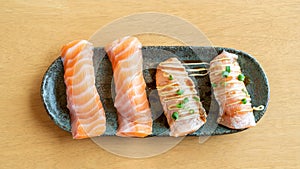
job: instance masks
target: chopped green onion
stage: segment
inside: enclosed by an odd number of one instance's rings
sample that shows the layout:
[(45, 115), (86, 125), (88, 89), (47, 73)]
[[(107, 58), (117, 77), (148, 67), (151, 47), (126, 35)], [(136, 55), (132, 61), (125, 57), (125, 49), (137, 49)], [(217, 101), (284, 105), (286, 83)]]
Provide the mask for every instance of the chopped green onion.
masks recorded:
[(225, 69), (226, 72), (230, 73), (231, 69), (230, 71), (230, 66), (226, 66)]
[(179, 103), (175, 106), (178, 108), (183, 108), (184, 107), (183, 103)]
[(248, 103), (247, 102), (246, 98), (244, 98), (240, 101), (244, 104)]
[(184, 90), (180, 89), (179, 90), (178, 89), (176, 93), (179, 95), (182, 95), (184, 92)]
[(229, 74), (229, 72), (225, 71), (222, 72), (222, 77), (223, 77), (227, 78)]
[(176, 120), (180, 117), (179, 116), (178, 112), (173, 112), (172, 117), (175, 121)]
[(239, 82), (240, 81), (244, 81), (245, 80), (245, 76), (243, 74), (239, 74), (238, 77)]
[(169, 80), (173, 80), (173, 76), (171, 75), (169, 75)]
[(183, 99), (182, 102), (184, 104), (186, 104), (189, 100), (187, 97)]
[(192, 114), (195, 112), (194, 109), (189, 109), (189, 113)]
[(195, 96), (192, 98), (196, 101), (200, 101), (200, 98)]
[(217, 87), (217, 84), (215, 83), (213, 83), (211, 84), (213, 88)]

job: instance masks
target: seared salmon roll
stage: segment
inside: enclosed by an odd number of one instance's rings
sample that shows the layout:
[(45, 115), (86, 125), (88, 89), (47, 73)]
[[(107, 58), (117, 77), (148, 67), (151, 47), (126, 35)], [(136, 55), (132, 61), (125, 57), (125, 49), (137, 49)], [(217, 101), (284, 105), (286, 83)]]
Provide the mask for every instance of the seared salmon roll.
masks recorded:
[(156, 84), (161, 103), (170, 128), (170, 135), (175, 137), (182, 136), (192, 133), (200, 128), (206, 121), (206, 114), (196, 90), (194, 83), (187, 73), (185, 68), (180, 61), (176, 58), (171, 58), (160, 63), (157, 68), (156, 77)]
[(242, 129), (251, 127), (256, 125), (251, 102), (251, 98), (248, 92), (244, 83), (245, 78), (237, 61), (238, 57), (236, 54), (228, 53), (230, 52), (223, 51), (220, 55), (216, 56), (210, 63), (210, 78), (213, 89), (213, 92), (218, 103), (220, 107), (220, 118), (218, 119), (218, 123), (227, 127), (234, 129)]

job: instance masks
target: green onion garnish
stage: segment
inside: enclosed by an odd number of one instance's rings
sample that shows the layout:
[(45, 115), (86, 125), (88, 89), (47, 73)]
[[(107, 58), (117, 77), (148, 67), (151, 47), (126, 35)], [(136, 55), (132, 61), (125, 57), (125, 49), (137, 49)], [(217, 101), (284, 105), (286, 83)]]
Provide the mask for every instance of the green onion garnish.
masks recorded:
[(213, 88), (217, 87), (217, 84), (215, 83), (213, 83), (211, 84)]
[(200, 100), (200, 98), (195, 96), (193, 98), (194, 100), (199, 102)]
[(183, 99), (182, 102), (184, 104), (186, 104), (189, 100), (187, 97)]
[(222, 72), (222, 77), (223, 77), (227, 78), (229, 74), (229, 72), (225, 71)]
[(175, 121), (176, 120), (180, 117), (179, 116), (178, 112), (173, 112), (172, 117)]
[(230, 66), (226, 66), (225, 69), (226, 72), (230, 73), (231, 69), (230, 71)]
[(171, 75), (169, 75), (169, 80), (173, 80), (173, 76)]
[(245, 80), (245, 76), (243, 74), (239, 74), (238, 77), (239, 82), (240, 81), (244, 81)]
[(189, 112), (191, 114), (193, 114), (195, 112), (194, 109), (190, 109)]
[(240, 101), (244, 104), (248, 103), (247, 102), (246, 98), (244, 98)]
[(182, 95), (184, 92), (184, 90), (180, 89), (179, 90), (178, 89), (176, 93), (179, 95)]
[(178, 108), (183, 108), (184, 107), (183, 103), (179, 103), (175, 106)]

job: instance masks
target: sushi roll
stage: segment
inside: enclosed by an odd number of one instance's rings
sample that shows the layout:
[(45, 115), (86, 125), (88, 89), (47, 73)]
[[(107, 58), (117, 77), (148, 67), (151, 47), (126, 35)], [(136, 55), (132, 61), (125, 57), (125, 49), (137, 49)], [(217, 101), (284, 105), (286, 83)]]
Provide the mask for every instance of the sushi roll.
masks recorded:
[(137, 38), (128, 36), (127, 36), (112, 42), (105, 47), (108, 57), (111, 62), (113, 70), (113, 78), (114, 78), (116, 97), (115, 95), (114, 106), (116, 107), (118, 116), (118, 127), (116, 135), (124, 137), (145, 137), (152, 134), (152, 116), (147, 97), (145, 88), (146, 84), (143, 75), (143, 60), (142, 53), (141, 49), (142, 45)]
[(161, 103), (170, 128), (170, 135), (175, 137), (182, 136), (192, 133), (200, 128), (206, 121), (206, 113), (203, 107), (192, 80), (188, 75), (185, 68), (177, 58), (171, 58), (160, 63), (157, 68), (156, 77), (156, 84)]
[(93, 45), (89, 42), (85, 40), (77, 40), (67, 44), (62, 47), (61, 54), (61, 58), (63, 63), (64, 69), (64, 80), (66, 87), (67, 102), (67, 106), (70, 112), (71, 122), (71, 128), (72, 134), (74, 139), (79, 139), (93, 137), (102, 135), (106, 129), (106, 119), (104, 110), (98, 93), (95, 84), (95, 76), (92, 57), (93, 57)]
[(218, 123), (232, 129), (242, 129), (251, 127), (256, 125), (251, 102), (251, 98), (248, 92), (244, 83), (245, 76), (242, 74), (241, 69), (237, 61), (238, 57), (236, 54), (228, 53), (230, 52), (223, 51), (220, 55), (216, 56), (210, 63), (210, 78), (213, 89), (214, 95), (220, 107)]

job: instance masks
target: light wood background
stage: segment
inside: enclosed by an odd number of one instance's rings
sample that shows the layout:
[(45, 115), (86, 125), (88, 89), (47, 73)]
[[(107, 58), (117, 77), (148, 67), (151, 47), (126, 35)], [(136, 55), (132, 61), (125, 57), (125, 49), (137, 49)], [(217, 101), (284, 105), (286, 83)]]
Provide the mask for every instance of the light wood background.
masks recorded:
[[(10, 1), (2, 1), (0, 7), (1, 60), (0, 73), (0, 168), (144, 168), (242, 168), (300, 168), (300, 100), (299, 89), (300, 73), (299, 69), (300, 61), (299, 53), (300, 41), (300, 2), (287, 0), (261, 1), (256, 0), (242, 1), (227, 0), (214, 2), (201, 0), (177, 1), (105, 1), (87, 0), (83, 1), (53, 0), (43, 1), (14, 0)], [(231, 47), (248, 52), (258, 59), (268, 76), (271, 88), (271, 97), (269, 106), (265, 115), (256, 127), (240, 133), (213, 137), (203, 144), (198, 144), (198, 138), (189, 137), (184, 139), (181, 143), (171, 150), (158, 156), (142, 159), (133, 159), (116, 156), (100, 148), (89, 139), (81, 140), (72, 140), (70, 134), (57, 127), (49, 118), (42, 104), (40, 94), (40, 87), (43, 74), (54, 59), (58, 57), (61, 46), (74, 39), (87, 39), (98, 29), (118, 18), (138, 12), (151, 12), (153, 11), (175, 15), (183, 18), (195, 25), (202, 30), (215, 46)]]

